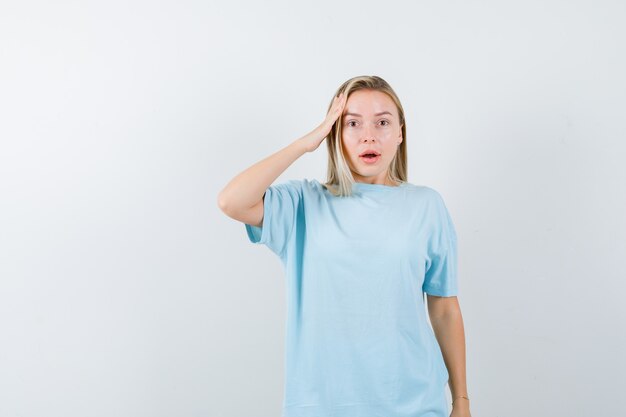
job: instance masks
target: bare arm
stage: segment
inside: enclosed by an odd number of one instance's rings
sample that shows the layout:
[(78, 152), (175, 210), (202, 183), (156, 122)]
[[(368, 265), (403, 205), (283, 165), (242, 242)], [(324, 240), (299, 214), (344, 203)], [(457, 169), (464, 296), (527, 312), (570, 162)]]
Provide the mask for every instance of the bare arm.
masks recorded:
[(226, 215), (237, 220), (256, 226), (261, 226), (263, 217), (263, 198), (266, 190), (292, 163), (305, 153), (314, 151), (329, 133), (334, 123), (342, 112), (346, 99), (341, 95), (334, 99), (331, 107), (324, 121), (312, 131), (271, 155), (251, 166), (233, 178), (221, 191), (218, 196), (218, 206)]
[(306, 152), (301, 138), (297, 140), (275, 153), (248, 168), (233, 178), (219, 194), (218, 199), (218, 205), (223, 212), (234, 219), (256, 226), (261, 226), (263, 215), (263, 197), (266, 190), (275, 180), (284, 171), (296, 160)]
[(433, 296), (429, 294), (427, 303), (430, 320), (437, 340), (440, 346), (450, 378), (449, 383), (454, 406), (452, 407), (463, 415), (469, 415), (469, 401), (464, 398), (456, 398), (460, 396), (470, 397), (467, 392), (466, 375), (465, 336), (461, 310), (456, 296), (448, 297)]

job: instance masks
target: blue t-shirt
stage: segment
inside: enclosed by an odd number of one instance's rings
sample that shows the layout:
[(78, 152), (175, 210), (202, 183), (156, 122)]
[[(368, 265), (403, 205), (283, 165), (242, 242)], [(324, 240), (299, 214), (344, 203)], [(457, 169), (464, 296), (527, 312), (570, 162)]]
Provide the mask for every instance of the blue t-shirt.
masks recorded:
[(264, 193), (264, 216), (261, 228), (245, 224), (249, 240), (266, 246), (279, 256), (285, 268), (287, 296), (285, 379), (282, 417), (449, 417), (444, 389), (449, 377), (438, 342), (427, 320), (424, 293), (441, 296), (458, 295), (457, 270), (457, 243), (454, 225), (440, 194), (430, 187), (406, 183), (396, 186), (376, 184), (354, 183), (352, 197), (335, 197), (317, 180), (288, 180), (271, 186)]

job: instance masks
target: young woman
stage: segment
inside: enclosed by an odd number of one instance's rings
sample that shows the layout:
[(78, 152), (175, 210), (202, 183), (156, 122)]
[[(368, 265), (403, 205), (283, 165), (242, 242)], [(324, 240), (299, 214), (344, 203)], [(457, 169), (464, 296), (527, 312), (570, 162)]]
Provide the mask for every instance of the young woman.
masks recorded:
[[(431, 187), (407, 183), (406, 125), (402, 106), (396, 94), (384, 79), (376, 76), (358, 76), (343, 83), (335, 94), (324, 121), (311, 132), (245, 170), (231, 180), (219, 195), (219, 207), (229, 216), (244, 223), (249, 241), (266, 246), (279, 256), (285, 268), (287, 281), (286, 369), (282, 417), (448, 417), (448, 409), (444, 386), (449, 382), (452, 395), (452, 417), (470, 417), (465, 371), (465, 339), (462, 317), (457, 297), (457, 240), (454, 226), (441, 195)], [(275, 179), (300, 156), (316, 150), (325, 138), (328, 150), (327, 181), (323, 184), (314, 179), (292, 180), (272, 185)], [(432, 328), (428, 325), (424, 295), (428, 293), (427, 306)]]

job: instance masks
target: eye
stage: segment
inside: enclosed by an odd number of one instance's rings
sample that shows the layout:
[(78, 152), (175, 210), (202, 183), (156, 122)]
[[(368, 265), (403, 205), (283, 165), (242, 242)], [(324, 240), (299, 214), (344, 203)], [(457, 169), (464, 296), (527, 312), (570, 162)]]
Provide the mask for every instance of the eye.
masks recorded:
[(381, 123), (384, 122), (386, 123), (385, 126), (389, 125), (389, 122), (386, 120), (382, 120)]
[(350, 124), (353, 123), (357, 123), (353, 120), (350, 121), (349, 122), (348, 120), (347, 125), (353, 127), (351, 126), (355, 126)]

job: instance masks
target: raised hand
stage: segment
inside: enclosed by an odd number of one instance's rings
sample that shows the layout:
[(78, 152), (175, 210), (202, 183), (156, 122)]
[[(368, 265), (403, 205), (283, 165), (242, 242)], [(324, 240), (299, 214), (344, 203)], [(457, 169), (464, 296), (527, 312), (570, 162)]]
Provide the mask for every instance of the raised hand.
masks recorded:
[(339, 119), (343, 112), (346, 103), (346, 99), (344, 93), (341, 93), (334, 98), (331, 107), (322, 123), (308, 134), (300, 139), (306, 152), (312, 152), (316, 150), (324, 139), (326, 138), (335, 122)]

